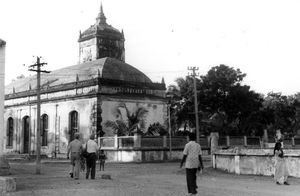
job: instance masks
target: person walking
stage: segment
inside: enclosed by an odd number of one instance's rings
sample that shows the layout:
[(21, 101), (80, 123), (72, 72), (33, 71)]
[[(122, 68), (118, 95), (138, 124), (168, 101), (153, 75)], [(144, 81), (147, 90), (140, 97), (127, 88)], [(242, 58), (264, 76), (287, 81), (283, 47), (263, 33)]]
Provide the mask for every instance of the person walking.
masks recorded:
[(77, 180), (79, 179), (80, 167), (80, 155), (82, 151), (82, 143), (79, 141), (80, 135), (79, 133), (75, 133), (74, 138), (75, 136), (75, 139), (69, 143), (67, 153), (67, 159), (69, 159), (69, 155), (71, 154), (71, 168), (70, 177), (73, 178), (73, 176), (75, 180)]
[(90, 139), (87, 141), (86, 150), (88, 154), (86, 160), (86, 170), (87, 168), (86, 175), (86, 179), (88, 179), (90, 174), (91, 174), (91, 179), (95, 179), (96, 169), (96, 163), (98, 147), (97, 143), (93, 140), (95, 140), (95, 137), (93, 133), (91, 136), (90, 134)]
[(104, 152), (104, 150), (100, 150), (99, 156), (99, 160), (100, 166), (99, 168), (101, 172), (101, 168), (104, 172), (104, 166), (106, 158), (106, 156)]
[(278, 129), (276, 130), (275, 141), (276, 143), (279, 142), (281, 143), (281, 148), (285, 147), (283, 146), (283, 142), (284, 136), (282, 134), (280, 129)]
[(275, 163), (275, 170), (274, 179), (277, 185), (282, 185), (280, 184), (288, 185), (290, 184), (287, 181), (288, 175), (289, 175), (286, 164), (284, 158), (284, 154), (282, 148), (281, 142), (277, 142), (275, 145), (274, 149)]
[(186, 174), (187, 187), (189, 195), (196, 195), (197, 193), (197, 179), (196, 177), (197, 171), (203, 170), (203, 164), (201, 154), (202, 156), (201, 146), (197, 143), (195, 142), (196, 138), (196, 134), (194, 133), (189, 133), (188, 138), (189, 136), (189, 141), (185, 146), (183, 153), (183, 157), (180, 164), (180, 168), (182, 168), (184, 162), (185, 162)]

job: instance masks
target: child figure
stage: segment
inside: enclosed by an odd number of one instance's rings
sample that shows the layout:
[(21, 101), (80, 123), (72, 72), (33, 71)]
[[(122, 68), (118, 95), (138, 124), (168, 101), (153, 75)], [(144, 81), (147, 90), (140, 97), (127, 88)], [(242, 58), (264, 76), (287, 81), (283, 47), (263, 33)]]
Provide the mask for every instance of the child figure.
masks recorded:
[(100, 150), (99, 157), (100, 166), (100, 170), (101, 172), (101, 167), (104, 172), (104, 166), (106, 158), (106, 156), (104, 152), (104, 150)]

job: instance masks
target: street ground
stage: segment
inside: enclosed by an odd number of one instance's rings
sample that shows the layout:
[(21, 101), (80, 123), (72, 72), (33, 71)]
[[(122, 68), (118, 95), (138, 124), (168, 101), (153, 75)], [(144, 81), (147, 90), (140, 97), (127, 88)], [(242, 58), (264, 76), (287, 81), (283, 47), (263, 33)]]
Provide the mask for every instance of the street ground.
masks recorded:
[[(42, 174), (38, 175), (35, 174), (35, 162), (11, 162), (11, 177), (15, 177), (17, 182), (17, 192), (4, 194), (10, 196), (21, 196), (25, 195), (42, 196), (46, 195), (65, 196), (76, 196), (87, 195), (91, 196), (95, 195), (100, 196), (182, 196), (187, 195), (187, 193), (184, 169), (179, 169), (179, 163), (126, 163), (122, 164), (118, 163), (107, 163), (104, 171), (99, 172), (99, 165), (97, 165), (97, 172), (95, 180), (88, 180), (84, 179), (84, 173), (81, 173), (81, 179), (77, 180), (69, 178), (69, 165), (65, 162), (48, 162), (42, 164)], [(210, 163), (206, 162), (206, 167), (203, 173), (198, 178), (198, 195), (205, 196), (266, 196), (300, 196), (300, 179), (293, 178), (289, 178), (290, 186), (280, 185), (276, 185), (271, 177), (261, 176), (238, 175), (230, 174), (221, 171), (217, 171), (209, 167)], [(101, 179), (101, 174), (107, 174), (111, 175), (112, 179)]]

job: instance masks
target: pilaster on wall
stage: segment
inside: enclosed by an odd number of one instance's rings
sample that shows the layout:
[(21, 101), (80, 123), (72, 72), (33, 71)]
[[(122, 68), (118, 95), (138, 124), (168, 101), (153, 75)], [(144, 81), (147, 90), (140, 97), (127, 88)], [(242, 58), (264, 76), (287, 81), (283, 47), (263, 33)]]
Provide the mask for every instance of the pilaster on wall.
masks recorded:
[(140, 148), (141, 146), (141, 135), (138, 135), (136, 132), (134, 135), (133, 141), (134, 139), (134, 147), (136, 148)]
[(116, 133), (114, 136), (114, 148), (117, 149), (118, 149), (118, 135)]
[(103, 137), (104, 133), (102, 127), (102, 101), (101, 92), (102, 88), (101, 87), (99, 73), (98, 74), (98, 83), (97, 88), (98, 86), (97, 92), (98, 90), (97, 95), (96, 112), (96, 127), (97, 137)]
[(95, 102), (91, 104), (90, 118), (90, 122), (89, 129), (90, 130), (89, 134), (93, 134), (97, 133), (97, 103), (95, 100)]
[(215, 170), (217, 168), (216, 161), (216, 155), (214, 154), (212, 154), (212, 166)]
[(237, 155), (235, 157), (234, 155), (234, 160), (235, 166), (234, 164), (235, 169), (235, 173), (238, 174), (240, 174), (240, 157), (241, 156)]

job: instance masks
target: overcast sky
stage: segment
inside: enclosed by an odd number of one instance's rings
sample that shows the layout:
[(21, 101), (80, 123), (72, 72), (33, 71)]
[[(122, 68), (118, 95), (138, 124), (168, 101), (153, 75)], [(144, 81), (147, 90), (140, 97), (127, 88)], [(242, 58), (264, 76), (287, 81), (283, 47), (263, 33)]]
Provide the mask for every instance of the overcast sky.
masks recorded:
[[(187, 66), (197, 66), (201, 75), (205, 75), (211, 67), (223, 64), (236, 68), (240, 68), (242, 72), (247, 74), (244, 84), (251, 85), (251, 89), (259, 93), (278, 92), (288, 95), (300, 92), (300, 10), (300, 1), (296, 0), (102, 0), (103, 8), (108, 23), (116, 28), (124, 30), (125, 36), (126, 62), (142, 71), (155, 82), (161, 82), (161, 78), (164, 77), (167, 85), (172, 84), (177, 77), (185, 77), (188, 73)], [(83, 31), (95, 23), (100, 7), (101, 0), (0, 0), (0, 38), (7, 42), (6, 57), (6, 84), (21, 74), (27, 75), (31, 74), (23, 64), (31, 65), (34, 61), (33, 55), (41, 55), (48, 64), (44, 69), (53, 70), (76, 64), (78, 60), (78, 42), (79, 30)]]

